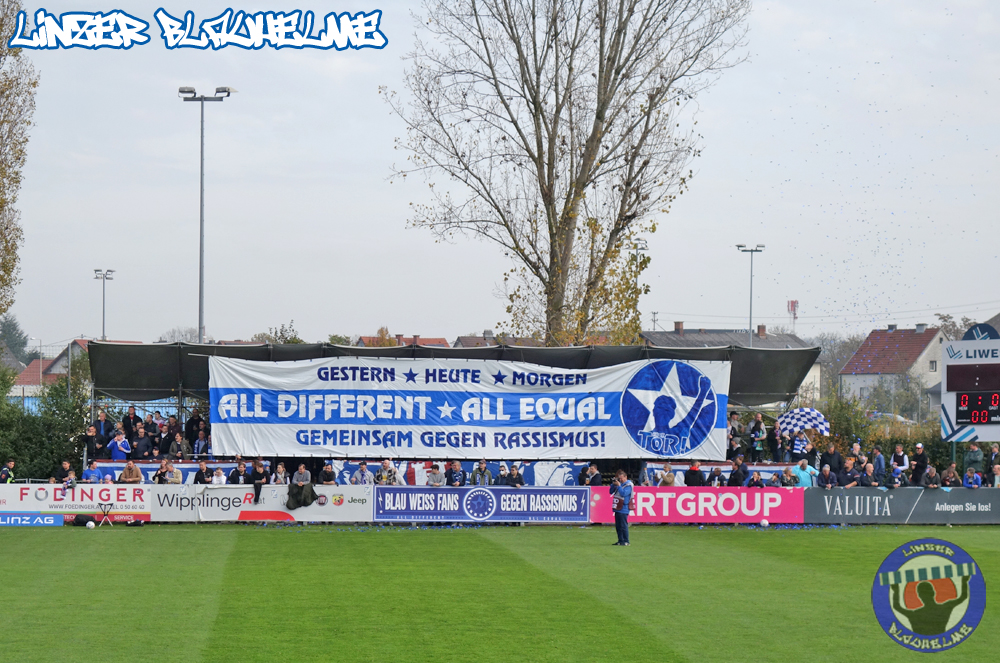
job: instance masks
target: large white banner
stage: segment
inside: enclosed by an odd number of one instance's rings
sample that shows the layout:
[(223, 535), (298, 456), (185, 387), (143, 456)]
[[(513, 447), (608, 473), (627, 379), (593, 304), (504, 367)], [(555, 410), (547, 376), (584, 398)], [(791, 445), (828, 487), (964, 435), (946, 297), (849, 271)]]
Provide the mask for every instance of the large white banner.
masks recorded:
[(374, 486), (349, 486), (313, 485), (319, 498), (310, 505), (287, 510), (288, 487), (283, 485), (266, 485), (262, 487), (259, 504), (254, 504), (254, 490), (252, 485), (183, 485), (151, 485), (151, 520), (161, 522), (260, 521), (266, 520), (312, 522), (369, 522), (373, 520)]
[(213, 450), (217, 455), (312, 456), (352, 458), (379, 455), (405, 458), (496, 459), (691, 458), (721, 460), (725, 457), (725, 424), (731, 364), (727, 362), (642, 361), (595, 369), (569, 370), (514, 362), (450, 359), (423, 360), (343, 357), (291, 362), (263, 362), (210, 357), (210, 373)]

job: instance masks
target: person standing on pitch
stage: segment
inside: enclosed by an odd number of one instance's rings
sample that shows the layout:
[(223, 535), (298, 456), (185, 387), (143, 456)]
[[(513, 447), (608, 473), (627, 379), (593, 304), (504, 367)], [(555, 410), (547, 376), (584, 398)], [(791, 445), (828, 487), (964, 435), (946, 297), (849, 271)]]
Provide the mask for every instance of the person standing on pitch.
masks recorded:
[(614, 545), (625, 546), (630, 546), (629, 538), (628, 521), (630, 504), (635, 489), (624, 470), (619, 469), (613, 482), (610, 493), (613, 500), (613, 508), (615, 516), (615, 523), (618, 540)]

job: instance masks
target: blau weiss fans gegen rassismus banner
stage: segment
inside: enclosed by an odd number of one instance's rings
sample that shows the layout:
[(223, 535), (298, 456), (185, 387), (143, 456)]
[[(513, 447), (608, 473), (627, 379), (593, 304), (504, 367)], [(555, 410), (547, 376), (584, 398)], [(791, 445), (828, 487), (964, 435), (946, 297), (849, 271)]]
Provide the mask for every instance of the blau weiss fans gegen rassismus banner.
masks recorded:
[(513, 362), (454, 359), (396, 359), (343, 357), (291, 362), (262, 362), (210, 357), (210, 392), (213, 450), (219, 455), (356, 457), (371, 455), (409, 458), (510, 459), (676, 458), (723, 459), (725, 454), (725, 424), (731, 364), (727, 362), (639, 361), (602, 368), (570, 370)]

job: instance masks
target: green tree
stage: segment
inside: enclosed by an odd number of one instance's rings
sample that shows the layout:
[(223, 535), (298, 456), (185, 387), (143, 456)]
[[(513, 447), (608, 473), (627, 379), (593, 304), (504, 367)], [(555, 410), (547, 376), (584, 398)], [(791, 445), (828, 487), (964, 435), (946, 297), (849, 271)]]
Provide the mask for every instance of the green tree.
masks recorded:
[(466, 233), (495, 244), (513, 263), (504, 281), (513, 333), (542, 335), (549, 346), (584, 342), (595, 329), (610, 328), (601, 319), (628, 320), (617, 298), (635, 286), (626, 253), (633, 238), (655, 230), (655, 216), (666, 212), (675, 197), (686, 188), (698, 140), (683, 114), (698, 94), (739, 57), (732, 57), (744, 34), (750, 0), (625, 0), (616, 3), (603, 0), (426, 0), (419, 25), (430, 37), (416, 42), (405, 77), (406, 101), (390, 93), (387, 100), (406, 125), (406, 137), (398, 142), (409, 152), (407, 167), (395, 170), (401, 176), (419, 173), (429, 178), (432, 202), (413, 206), (412, 224), (429, 229), (442, 240)]
[[(31, 412), (5, 398), (0, 399), (0, 457), (4, 462), (10, 457), (16, 461), (16, 477), (44, 479), (52, 476), (62, 461), (67, 460), (75, 465), (79, 475), (81, 458), (77, 442), (86, 416), (87, 390), (79, 387), (71, 392), (71, 396), (67, 396), (65, 379), (47, 387), (41, 395), (38, 413)], [(6, 394), (16, 377), (11, 371), (0, 370), (0, 387)]]
[(294, 327), (294, 319), (286, 325), (282, 324), (277, 328), (269, 328), (268, 332), (263, 332), (255, 334), (251, 337), (252, 341), (261, 343), (284, 344), (304, 344), (305, 342)]
[(831, 439), (842, 452), (846, 452), (854, 442), (859, 442), (864, 446), (871, 436), (874, 429), (874, 423), (868, 418), (865, 404), (855, 396), (843, 396), (837, 388), (830, 388), (822, 410), (830, 424), (831, 432)]
[(39, 356), (38, 351), (28, 348), (29, 336), (22, 329), (13, 313), (8, 312), (0, 316), (0, 341), (3, 341), (17, 359), (26, 365)]
[(330, 334), (328, 338), (328, 343), (335, 345), (342, 345), (347, 346), (351, 344), (351, 340), (348, 336), (336, 334)]
[(918, 420), (927, 414), (927, 408), (923, 406), (923, 381), (917, 376), (907, 373), (900, 375), (891, 375), (883, 376), (864, 400), (866, 407), (870, 410), (886, 413), (898, 414), (912, 420)]
[(19, 0), (0, 0), (0, 313), (6, 312), (14, 302), (14, 290), (19, 281), (19, 260), (18, 251), (23, 242), (23, 231), (20, 224), (20, 212), (15, 208), (21, 183), (29, 131), (35, 106), (35, 93), (38, 83), (38, 77), (30, 61), (22, 50), (8, 48), (7, 42), (15, 30), (17, 17), (22, 8)]
[(87, 353), (74, 354), (70, 375), (61, 377), (53, 383), (44, 388), (40, 398), (39, 413), (43, 420), (43, 425), (50, 439), (66, 443), (68, 451), (77, 462), (81, 456), (82, 450), (77, 443), (80, 435), (84, 434), (89, 423), (91, 387), (89, 358)]

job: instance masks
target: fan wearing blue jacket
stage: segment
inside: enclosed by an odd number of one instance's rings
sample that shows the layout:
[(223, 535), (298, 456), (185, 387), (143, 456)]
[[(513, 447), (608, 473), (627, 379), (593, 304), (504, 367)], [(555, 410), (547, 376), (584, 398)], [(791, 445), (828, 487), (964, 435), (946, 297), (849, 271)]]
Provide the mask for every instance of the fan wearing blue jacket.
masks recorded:
[(980, 488), (982, 484), (979, 476), (973, 467), (969, 467), (964, 477), (963, 486), (967, 488)]
[(115, 439), (108, 445), (111, 451), (112, 460), (117, 461), (125, 461), (132, 449), (122, 430), (118, 430), (116, 433)]
[(620, 469), (612, 483), (610, 494), (614, 498), (619, 498), (612, 503), (620, 502), (620, 506), (614, 507), (615, 523), (618, 540), (614, 545), (623, 546), (629, 546), (629, 530), (628, 526), (629, 504), (632, 498), (634, 487), (624, 470)]

